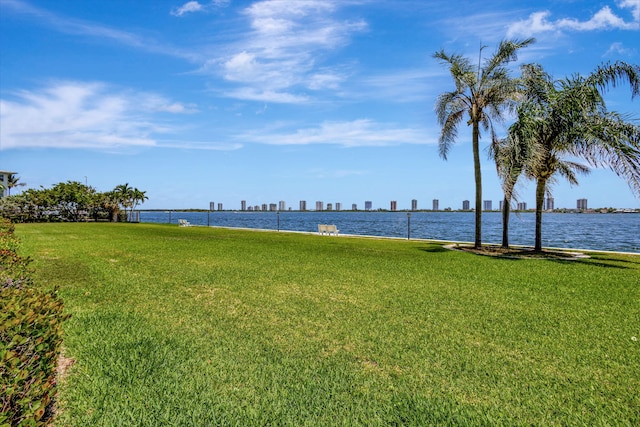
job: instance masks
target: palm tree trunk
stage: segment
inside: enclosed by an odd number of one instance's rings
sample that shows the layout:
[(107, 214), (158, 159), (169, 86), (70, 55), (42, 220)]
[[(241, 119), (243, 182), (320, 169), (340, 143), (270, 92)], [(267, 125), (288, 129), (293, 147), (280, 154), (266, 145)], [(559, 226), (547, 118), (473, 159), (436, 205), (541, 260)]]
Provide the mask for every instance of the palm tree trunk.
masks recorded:
[(534, 250), (537, 252), (542, 252), (542, 217), (544, 198), (546, 187), (546, 179), (538, 178), (536, 186), (536, 202), (535, 235), (535, 246)]
[(502, 218), (502, 223), (503, 227), (502, 234), (502, 248), (509, 248), (509, 228), (510, 204), (510, 200), (505, 196), (503, 201)]
[(473, 120), (472, 146), (473, 150), (475, 183), (476, 187), (475, 202), (475, 235), (474, 248), (479, 249), (481, 248), (481, 243), (482, 225), (481, 221), (482, 211), (482, 187), (481, 172), (479, 148), (479, 124), (477, 120)]

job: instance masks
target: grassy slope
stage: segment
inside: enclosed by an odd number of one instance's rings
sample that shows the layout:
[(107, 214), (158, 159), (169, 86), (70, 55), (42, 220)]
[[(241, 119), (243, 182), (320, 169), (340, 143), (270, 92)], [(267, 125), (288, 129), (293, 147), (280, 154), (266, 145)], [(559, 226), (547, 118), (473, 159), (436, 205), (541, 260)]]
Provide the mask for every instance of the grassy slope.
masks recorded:
[(65, 344), (68, 356), (77, 360), (62, 388), (60, 425), (409, 425), (640, 424), (640, 342), (631, 339), (640, 336), (640, 257), (603, 255), (584, 261), (504, 260), (442, 250), (439, 245), (424, 242), (376, 240), (145, 224), (45, 224), (17, 226), (26, 253), (34, 258), (38, 281), (45, 286), (59, 285), (71, 318), (66, 327)]

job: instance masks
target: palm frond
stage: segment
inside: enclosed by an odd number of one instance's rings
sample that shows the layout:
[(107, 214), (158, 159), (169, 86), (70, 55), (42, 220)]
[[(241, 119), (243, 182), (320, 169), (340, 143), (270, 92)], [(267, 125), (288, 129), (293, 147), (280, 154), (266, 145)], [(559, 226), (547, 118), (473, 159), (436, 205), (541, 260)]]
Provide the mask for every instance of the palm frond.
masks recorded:
[(612, 64), (608, 62), (597, 67), (588, 77), (586, 83), (597, 88), (602, 91), (608, 90), (609, 85), (615, 88), (621, 83), (626, 83), (630, 85), (632, 99), (636, 96), (640, 95), (640, 65), (630, 64), (623, 61), (617, 61)]
[(577, 177), (578, 174), (586, 175), (590, 173), (591, 169), (587, 166), (576, 162), (570, 161), (564, 160), (566, 161), (559, 161), (555, 166), (556, 173), (557, 173), (568, 181), (570, 185), (578, 185), (579, 183)]
[(501, 41), (495, 53), (487, 59), (482, 70), (482, 76), (481, 81), (492, 80), (491, 76), (499, 68), (510, 62), (513, 62), (517, 60), (517, 51), (535, 42), (534, 37), (521, 40), (516, 39), (512, 40), (505, 40)]
[(448, 115), (442, 126), (441, 134), (439, 140), (439, 155), (446, 160), (451, 145), (456, 141), (458, 134), (458, 125), (464, 119), (465, 110), (459, 110)]

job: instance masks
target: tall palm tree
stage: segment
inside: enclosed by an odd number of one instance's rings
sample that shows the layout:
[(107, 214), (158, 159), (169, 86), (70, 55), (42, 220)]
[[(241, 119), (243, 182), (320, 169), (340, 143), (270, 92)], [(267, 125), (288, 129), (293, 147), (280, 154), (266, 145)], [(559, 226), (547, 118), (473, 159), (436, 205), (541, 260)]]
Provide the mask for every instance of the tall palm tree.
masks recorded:
[(634, 192), (640, 195), (640, 127), (629, 122), (625, 116), (607, 110), (603, 95), (609, 86), (616, 86), (622, 83), (628, 83), (633, 97), (640, 95), (640, 67), (622, 62), (602, 64), (586, 77), (578, 75), (556, 81), (538, 65), (524, 65), (522, 77), (527, 93), (527, 99), (518, 110), (518, 119), (510, 129), (510, 133), (534, 145), (538, 160), (525, 164), (525, 174), (536, 181), (536, 216), (535, 251), (542, 251), (542, 211), (544, 196), (549, 193), (549, 188), (555, 181), (557, 175), (565, 178), (572, 184), (578, 184), (577, 175), (589, 172), (591, 167), (607, 167), (626, 180)]
[(132, 204), (131, 211), (133, 212), (138, 205), (139, 204), (144, 203), (144, 201), (148, 200), (148, 196), (146, 196), (146, 192), (140, 190), (136, 188), (134, 188), (132, 192)]
[(127, 183), (116, 186), (112, 192), (112, 196), (123, 206), (125, 212), (129, 212), (130, 217), (139, 203), (143, 203), (147, 199), (146, 192), (140, 190), (132, 187)]
[(22, 183), (18, 181), (20, 181), (20, 179), (17, 175), (13, 174), (9, 174), (7, 177), (7, 191), (9, 196), (12, 188), (26, 186), (26, 183)]
[(490, 156), (496, 164), (497, 172), (502, 182), (502, 187), (504, 196), (502, 207), (502, 248), (509, 248), (509, 224), (512, 199), (517, 196), (515, 189), (517, 183), (525, 168), (526, 162), (533, 163), (538, 158), (534, 147), (528, 140), (520, 138), (517, 132), (514, 131), (515, 125), (510, 128), (510, 131), (506, 137), (493, 142), (490, 147)]
[(112, 192), (115, 197), (122, 206), (126, 213), (128, 207), (129, 209), (132, 204), (132, 196), (134, 189), (127, 183), (116, 186)]
[(472, 125), (472, 147), (474, 160), (475, 194), (475, 235), (474, 248), (481, 248), (482, 185), (479, 148), (480, 127), (490, 132), (492, 140), (497, 140), (492, 121), (502, 121), (506, 112), (515, 109), (518, 92), (518, 86), (507, 67), (508, 63), (517, 60), (517, 51), (533, 42), (535, 39), (513, 40), (502, 41), (494, 54), (482, 63), (481, 58), (477, 65), (468, 58), (455, 54), (447, 54), (444, 50), (434, 53), (434, 57), (448, 67), (455, 86), (454, 90), (440, 94), (436, 103), (436, 112), (441, 131), (439, 142), (439, 152), (441, 157), (446, 160), (449, 149), (458, 137), (458, 125), (468, 116), (467, 125)]

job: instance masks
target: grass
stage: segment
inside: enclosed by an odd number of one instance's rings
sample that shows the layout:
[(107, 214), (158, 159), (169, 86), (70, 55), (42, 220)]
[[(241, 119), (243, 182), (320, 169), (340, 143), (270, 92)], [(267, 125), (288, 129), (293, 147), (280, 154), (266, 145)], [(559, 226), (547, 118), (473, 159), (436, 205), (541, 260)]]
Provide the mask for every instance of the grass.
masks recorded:
[(602, 254), (580, 261), (500, 259), (444, 250), (439, 244), (420, 241), (384, 240), (147, 224), (30, 224), (16, 226), (26, 255), (33, 256), (37, 282), (47, 287), (58, 285), (71, 318), (65, 325), (65, 355), (76, 360), (61, 386), (58, 425), (93, 426), (136, 425), (340, 426), (435, 425), (640, 425), (640, 256)]

